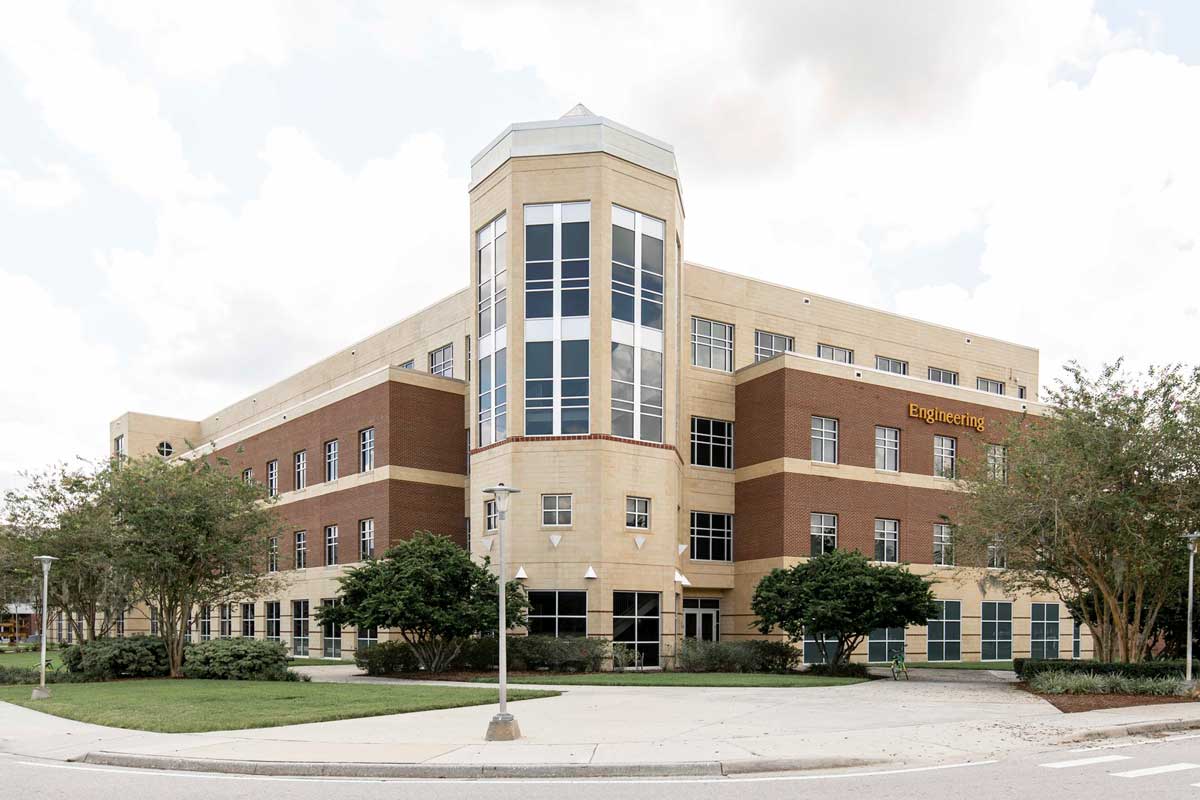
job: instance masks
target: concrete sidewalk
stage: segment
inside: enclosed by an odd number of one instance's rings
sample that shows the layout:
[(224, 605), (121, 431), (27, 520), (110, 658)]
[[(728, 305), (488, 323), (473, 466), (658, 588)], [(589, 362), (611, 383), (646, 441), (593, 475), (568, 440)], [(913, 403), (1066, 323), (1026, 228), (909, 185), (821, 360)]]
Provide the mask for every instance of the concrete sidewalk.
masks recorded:
[[(927, 670), (911, 682), (883, 680), (843, 687), (788, 689), (605, 687), (565, 687), (563, 696), (511, 704), (526, 737), (516, 742), (482, 742), (494, 705), (258, 729), (198, 734), (143, 733), (77, 723), (0, 702), (0, 751), (44, 758), (221, 771), (270, 772), (274, 774), (395, 774), (460, 776), (467, 774), (705, 774), (778, 769), (826, 768), (885, 762), (924, 764), (977, 760), (1091, 735), (1115, 735), (1133, 726), (1200, 727), (1200, 703), (1146, 706), (1065, 715), (1042, 700), (1012, 687), (1003, 677), (983, 673), (972, 679), (957, 673), (940, 677)], [(358, 681), (353, 676), (328, 672), (321, 679)]]

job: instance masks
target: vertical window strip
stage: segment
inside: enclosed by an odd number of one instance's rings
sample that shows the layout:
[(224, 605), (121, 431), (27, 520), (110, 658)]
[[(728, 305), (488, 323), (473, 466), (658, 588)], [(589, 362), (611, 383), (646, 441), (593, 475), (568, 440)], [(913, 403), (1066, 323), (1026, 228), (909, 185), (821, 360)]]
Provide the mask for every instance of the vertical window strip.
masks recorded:
[(957, 441), (954, 437), (942, 436), (934, 436), (934, 476), (950, 479), (956, 478), (956, 451)]
[(945, 524), (934, 524), (933, 529), (933, 564), (941, 566), (954, 566), (954, 557), (952, 533), (951, 525)]
[(476, 258), (478, 278), (477, 334), (479, 338), (478, 391), (478, 415), (475, 439), (478, 446), (486, 446), (506, 438), (506, 348), (500, 348), (488, 354), (486, 344), (495, 342), (500, 338), (494, 335), (506, 328), (507, 316), (507, 216), (501, 214), (477, 233)]
[(305, 449), (294, 453), (294, 490), (300, 490), (306, 488), (307, 482), (307, 457)]
[(663, 330), (665, 225), (663, 221), (619, 206), (612, 206), (612, 296), (613, 318), (655, 330)]
[(373, 518), (359, 520), (360, 552), (360, 560), (366, 560), (374, 556), (375, 548), (375, 524)]
[(372, 427), (359, 431), (360, 447), (360, 472), (368, 472), (374, 469), (375, 465), (374, 450), (375, 452), (375, 429)]

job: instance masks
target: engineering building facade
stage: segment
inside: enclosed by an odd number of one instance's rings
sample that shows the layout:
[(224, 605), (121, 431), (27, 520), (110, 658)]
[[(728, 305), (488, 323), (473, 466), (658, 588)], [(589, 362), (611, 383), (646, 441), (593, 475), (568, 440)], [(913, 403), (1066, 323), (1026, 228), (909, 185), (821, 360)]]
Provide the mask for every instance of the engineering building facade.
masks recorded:
[[(332, 602), (343, 570), (421, 529), (446, 534), (479, 558), (496, 557), (496, 513), (481, 489), (501, 482), (522, 490), (512, 500), (505, 537), (507, 576), (521, 580), (531, 596), (530, 632), (611, 638), (636, 648), (645, 666), (670, 666), (681, 638), (753, 638), (750, 598), (761, 576), (830, 548), (849, 548), (936, 577), (941, 618), (922, 628), (876, 630), (854, 658), (882, 662), (903, 646), (910, 661), (1087, 656), (1092, 644), (1055, 598), (1007, 594), (997, 579), (1004, 551), (989, 551), (987, 564), (956, 565), (951, 531), (958, 464), (983, 455), (1002, 472), (1005, 453), (986, 439), (1014, 415), (1037, 414), (1038, 351), (686, 262), (684, 208), (673, 148), (578, 106), (559, 120), (513, 124), (484, 149), (471, 164), (468, 288), (200, 421), (126, 413), (109, 426), (115, 455), (222, 456), (248, 480), (262, 481), (277, 498), (288, 533), (268, 543), (268, 566), (290, 578), (280, 596), (198, 610), (193, 639), (243, 635), (280, 639), (298, 655), (337, 657), (389, 636), (388, 632), (321, 629), (311, 619), (319, 604)], [(154, 626), (153, 611), (125, 624), (126, 633)]]

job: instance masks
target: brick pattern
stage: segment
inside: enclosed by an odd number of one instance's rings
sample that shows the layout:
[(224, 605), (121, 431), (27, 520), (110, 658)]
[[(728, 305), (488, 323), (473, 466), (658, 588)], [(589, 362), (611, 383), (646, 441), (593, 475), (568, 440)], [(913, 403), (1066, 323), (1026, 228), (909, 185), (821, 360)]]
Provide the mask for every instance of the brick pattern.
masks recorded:
[(778, 473), (737, 483), (734, 546), (735, 560), (745, 560), (784, 556), (805, 557), (810, 555), (810, 513), (835, 513), (838, 517), (838, 547), (856, 551), (874, 557), (874, 522), (876, 518), (900, 520), (899, 561), (916, 564), (932, 564), (933, 528), (945, 515), (952, 518), (959, 495), (953, 491), (900, 486), (891, 484), (793, 473)]
[[(781, 369), (737, 386), (736, 463), (740, 468), (780, 457), (807, 459), (811, 457), (811, 417), (815, 415), (838, 419), (839, 463), (875, 468), (875, 427), (879, 425), (900, 429), (900, 471), (932, 476), (934, 435), (947, 435), (957, 438), (959, 460), (974, 458), (978, 447), (1001, 438), (1000, 431), (1014, 413), (996, 408), (790, 369)], [(926, 407), (936, 407), (950, 412), (982, 416), (986, 421), (984, 434), (971, 428), (940, 423), (930, 424), (907, 415), (910, 402)]]

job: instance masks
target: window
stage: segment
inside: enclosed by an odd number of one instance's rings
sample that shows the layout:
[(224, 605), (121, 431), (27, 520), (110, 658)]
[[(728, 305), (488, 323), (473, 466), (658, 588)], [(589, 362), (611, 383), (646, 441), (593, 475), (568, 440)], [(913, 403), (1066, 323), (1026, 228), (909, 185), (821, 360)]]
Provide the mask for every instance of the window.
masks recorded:
[(981, 660), (987, 661), (1000, 660), (1008, 660), (1012, 658), (1012, 603), (1007, 601), (983, 601), (982, 606)]
[(1003, 482), (1007, 480), (1007, 451), (1005, 446), (994, 444), (988, 444), (986, 450), (987, 473), (990, 479)]
[(961, 661), (961, 601), (936, 599), (934, 602), (937, 609), (936, 615), (928, 619), (927, 646), (927, 660), (932, 661)]
[(294, 538), (294, 561), (296, 569), (304, 569), (307, 565), (307, 550), (306, 531), (295, 531)]
[(326, 525), (324, 531), (325, 565), (330, 566), (338, 564), (338, 547), (339, 531), (337, 525)]
[(833, 463), (838, 463), (838, 420), (831, 418), (813, 416), (811, 420), (811, 460), (816, 462)]
[(692, 416), (691, 425), (691, 463), (697, 466), (733, 469), (733, 422)]
[(1017, 393), (1018, 399), (1027, 399), (1027, 391), (1026, 387), (1022, 385), (1017, 385)]
[(875, 427), (875, 466), (876, 470), (899, 471), (900, 441), (900, 429), (880, 426)]
[(493, 354), (481, 357), (479, 363), (479, 378), (478, 445), (483, 446), (505, 439), (507, 435), (507, 405), (506, 348), (501, 348)]
[(954, 566), (954, 556), (951, 525), (947, 524), (934, 524), (933, 529), (933, 564), (943, 566)]
[(691, 324), (692, 364), (700, 367), (729, 372), (733, 370), (733, 340), (734, 326), (729, 324), (696, 317), (692, 317)]
[(868, 662), (889, 662), (898, 655), (903, 657), (905, 650), (905, 627), (890, 627), (888, 628), (878, 628), (870, 631), (868, 639)]
[(245, 638), (255, 638), (255, 603), (241, 603), (241, 636)]
[(1059, 655), (1060, 620), (1058, 603), (1045, 603), (1033, 602), (1031, 608), (1031, 635), (1030, 639), (1031, 659), (1057, 659)]
[(1077, 621), (1073, 621), (1072, 644), (1072, 658), (1076, 660), (1081, 659), (1081, 623)]
[(720, 598), (684, 598), (682, 602), (684, 617), (684, 637), (704, 641), (720, 641)]
[(663, 327), (664, 268), (664, 244), (665, 226), (663, 221), (614, 205), (612, 209), (612, 313), (614, 319), (661, 331)]
[(325, 463), (325, 481), (335, 481), (338, 477), (338, 440), (331, 440), (324, 443)]
[(359, 472), (367, 472), (373, 470), (375, 466), (375, 460), (374, 456), (375, 446), (375, 429), (372, 427), (359, 431), (360, 460)]
[(272, 641), (281, 641), (281, 604), (277, 601), (269, 601), (264, 604), (265, 630), (265, 639)]
[(415, 369), (415, 359), (410, 359), (400, 364), (400, 369), (408, 369), (410, 370)]
[(954, 437), (942, 436), (934, 436), (934, 475), (938, 477), (953, 479), (956, 473), (956, 448), (957, 442)]
[(528, 620), (528, 634), (533, 635), (543, 635), (559, 637), (577, 636), (582, 637), (587, 635), (587, 593), (583, 591), (529, 591), (528, 596), (529, 603)]
[(561, 375), (560, 388), (561, 392), (560, 429), (562, 434), (586, 434), (589, 430), (589, 404), (590, 364), (589, 339), (561, 341)]
[(570, 526), (572, 522), (572, 494), (548, 494), (542, 496), (542, 526)]
[(123, 459), (127, 456), (126, 439), (126, 435), (122, 434), (114, 438), (113, 443), (113, 455), (119, 459)]
[[(478, 292), (477, 307), (478, 335), (481, 341), (495, 332), (506, 327), (507, 263), (508, 256), (506, 215), (502, 214), (477, 232), (476, 251), (476, 263)], [(414, 367), (412, 360), (401, 366), (410, 369)]]
[(663, 431), (663, 354), (651, 349), (612, 342), (612, 431), (615, 436), (639, 439), (643, 441), (661, 442)]
[(815, 556), (831, 552), (837, 549), (838, 518), (836, 514), (822, 513), (810, 513), (810, 555)]
[(307, 460), (306, 451), (302, 450), (294, 453), (294, 490), (300, 490), (306, 488), (307, 482)]
[(690, 535), (691, 543), (690, 557), (694, 560), (723, 561), (731, 561), (733, 554), (732, 546), (733, 524), (733, 516), (729, 514), (691, 511)]
[(585, 434), (589, 432), (589, 339), (558, 341), (559, 356), (557, 363), (554, 357), (555, 341), (526, 341), (526, 434), (531, 436)]
[(309, 650), (309, 600), (294, 600), (292, 604), (292, 617), (293, 655), (300, 657), (307, 657)]
[(160, 615), (158, 608), (154, 606), (149, 606), (150, 618), (150, 636), (159, 636)]
[(498, 514), (496, 500), (485, 500), (484, 508), (485, 514), (485, 532), (491, 532), (497, 530), (498, 524)]
[(959, 376), (957, 372), (935, 367), (928, 367), (928, 380), (951, 385), (958, 385), (959, 381)]
[[(332, 659), (341, 658), (341, 626), (331, 623), (325, 623), (322, 627), (322, 657)], [(329, 607), (335, 604), (336, 600), (328, 598), (321, 600), (321, 607)]]
[(899, 521), (891, 519), (876, 519), (874, 533), (875, 542), (874, 559), (879, 562), (898, 563), (898, 549)]
[(1005, 395), (1005, 386), (1004, 382), (994, 380), (985, 378), (977, 378), (977, 390), (1000, 395)]
[(761, 361), (785, 352), (794, 352), (794, 337), (757, 330), (755, 330), (755, 361)]
[(278, 495), (278, 460), (272, 460), (267, 463), (267, 485), (268, 495), (273, 497)]
[(614, 591), (613, 596), (613, 642), (632, 648), (635, 652), (639, 666), (651, 667), (659, 665), (660, 633), (660, 614), (661, 600), (658, 592)]
[(839, 644), (836, 637), (827, 638), (823, 636), (817, 637), (809, 635), (806, 631), (803, 646), (803, 664), (824, 664), (833, 662), (837, 656)]
[(207, 605), (201, 605), (199, 611), (200, 641), (206, 641), (211, 640), (212, 636), (211, 625), (211, 606)]
[(898, 359), (877, 355), (875, 361), (875, 369), (882, 371), (902, 375), (908, 375), (908, 362)]
[(375, 524), (373, 518), (359, 520), (360, 560), (365, 560), (374, 556), (375, 548)]
[(231, 622), (232, 616), (232, 604), (226, 603), (222, 603), (219, 607), (219, 637), (223, 639), (229, 639), (232, 635), (232, 626)]
[(817, 356), (820, 358), (846, 364), (854, 364), (854, 355), (853, 350), (826, 344), (818, 344), (817, 349)]
[(254, 479), (253, 474), (253, 468), (245, 468), (242, 472), (242, 478), (244, 483), (249, 484), (253, 483)]
[(626, 496), (626, 528), (649, 529), (650, 525), (650, 498), (631, 496)]
[(562, 317), (586, 317), (589, 313), (590, 203), (576, 203), (532, 205), (525, 207), (526, 275), (526, 319)]
[(278, 537), (270, 537), (268, 540), (268, 572), (279, 572), (279, 548)]
[(363, 652), (378, 644), (379, 638), (378, 627), (373, 626), (371, 627), (360, 627), (356, 629), (356, 648), (357, 652)]
[(997, 541), (987, 546), (987, 567), (990, 569), (1005, 569), (1007, 565), (1006, 550), (1002, 542)]
[(156, 449), (159, 455), (164, 458), (168, 458), (173, 454), (174, 450), (173, 445), (168, 441), (160, 441), (157, 445)]
[(433, 375), (453, 378), (453, 368), (454, 364), (453, 353), (453, 342), (430, 352), (428, 356), (429, 373)]

